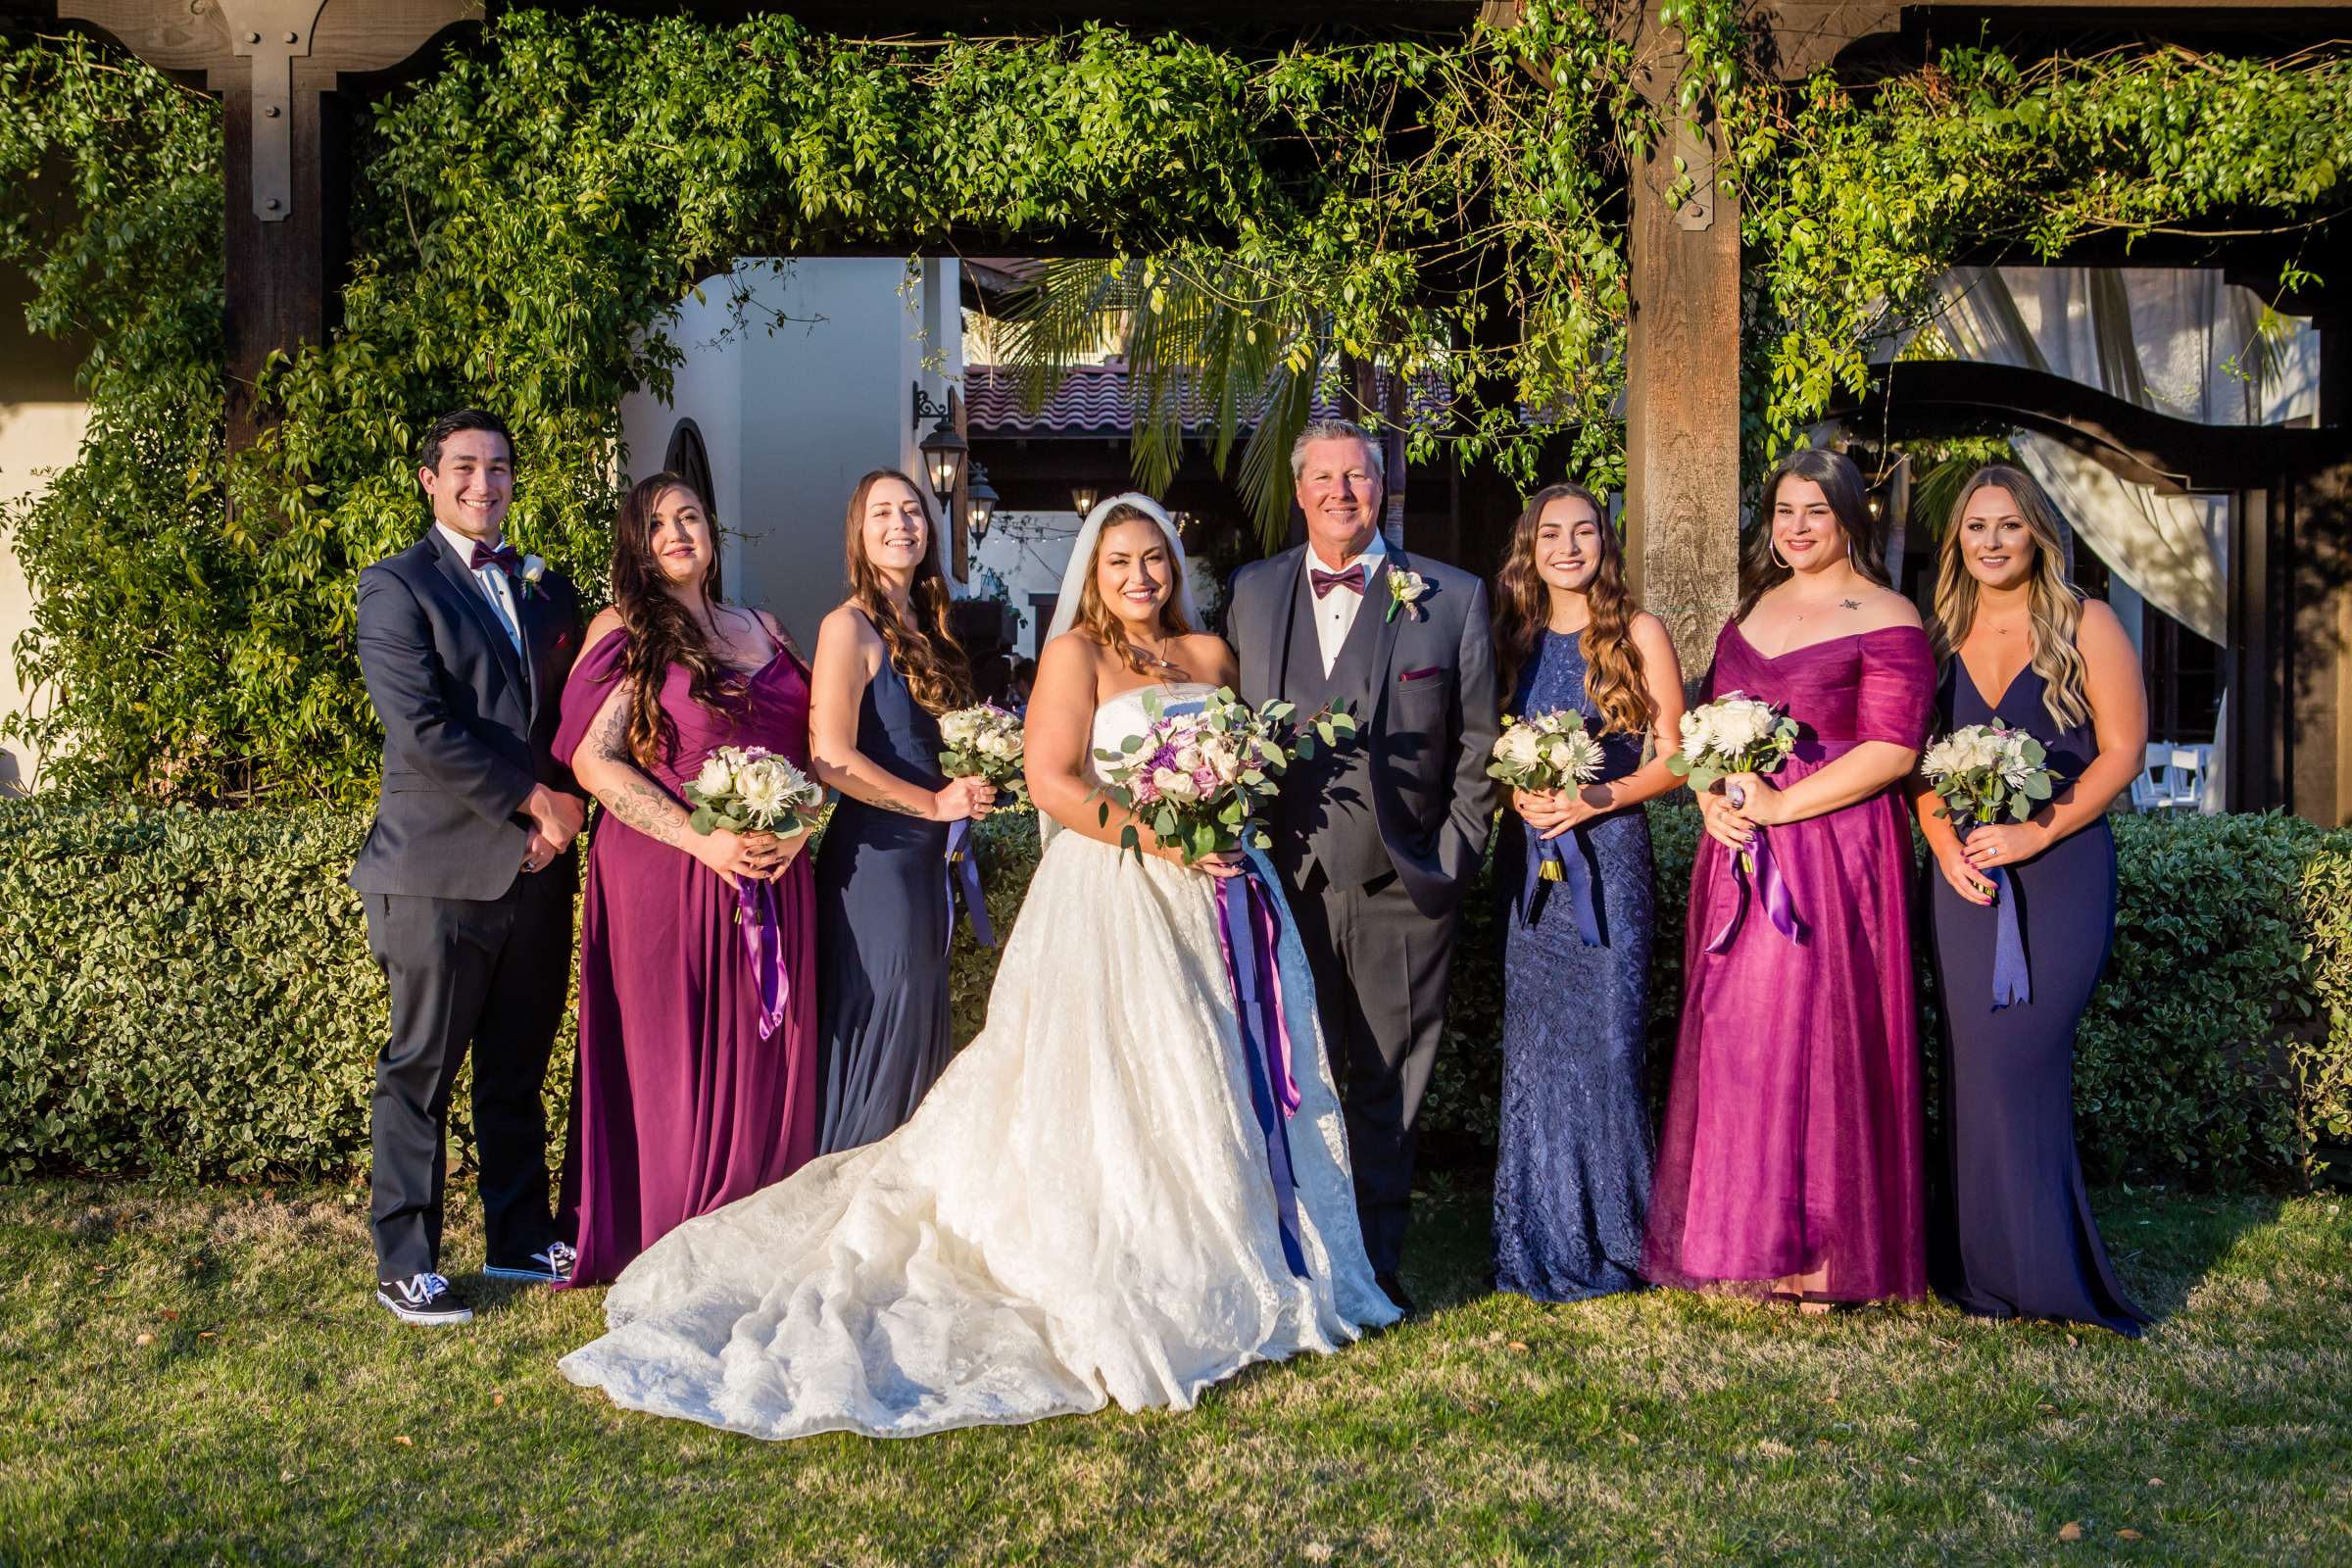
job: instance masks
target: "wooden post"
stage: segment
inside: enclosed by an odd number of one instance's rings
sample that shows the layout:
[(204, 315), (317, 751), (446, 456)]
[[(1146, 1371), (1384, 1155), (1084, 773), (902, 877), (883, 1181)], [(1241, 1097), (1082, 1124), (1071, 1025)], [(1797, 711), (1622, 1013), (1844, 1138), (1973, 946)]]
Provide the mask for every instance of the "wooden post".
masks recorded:
[(334, 97), (342, 74), (382, 72), (406, 62), (446, 27), (480, 17), (481, 0), (59, 0), (59, 18), (95, 25), (149, 65), (177, 74), (199, 74), (223, 100), (224, 264), (228, 441), (232, 450), (249, 445), (269, 416), (256, 403), (255, 388), (270, 354), (323, 342), (338, 318), (337, 297), (347, 255), (348, 215), (344, 122)]
[[(1658, 23), (1659, 0), (1646, 0), (1637, 31), (1638, 85), (1668, 130), (1632, 173), (1628, 342), (1626, 536), (1633, 586), (1644, 605), (1666, 622), (1689, 678), (1695, 679), (1710, 662), (1714, 639), (1737, 604), (1740, 463), (1740, 223), (1737, 198), (1716, 188), (1714, 132), (1681, 115), (1677, 99), (1683, 57), (1680, 36)], [(1678, 206), (1671, 198), (1687, 174), (1690, 188)]]

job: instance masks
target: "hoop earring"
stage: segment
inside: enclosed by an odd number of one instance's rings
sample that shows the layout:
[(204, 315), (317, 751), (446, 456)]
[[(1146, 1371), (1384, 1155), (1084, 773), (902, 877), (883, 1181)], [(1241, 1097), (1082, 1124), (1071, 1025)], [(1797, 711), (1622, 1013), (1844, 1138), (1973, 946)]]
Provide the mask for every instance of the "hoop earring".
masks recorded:
[(1785, 571), (1793, 571), (1792, 567), (1780, 554), (1777, 549), (1777, 542), (1768, 533), (1768, 555), (1775, 564)]

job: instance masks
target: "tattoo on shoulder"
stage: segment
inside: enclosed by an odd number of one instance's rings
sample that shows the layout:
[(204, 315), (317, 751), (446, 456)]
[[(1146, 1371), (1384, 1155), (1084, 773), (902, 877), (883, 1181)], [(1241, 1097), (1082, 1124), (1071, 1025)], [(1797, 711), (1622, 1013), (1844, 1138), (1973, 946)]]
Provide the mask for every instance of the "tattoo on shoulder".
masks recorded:
[(1860, 609), (1861, 605), (1858, 600), (1850, 599), (1840, 600), (1841, 608), (1851, 611)]

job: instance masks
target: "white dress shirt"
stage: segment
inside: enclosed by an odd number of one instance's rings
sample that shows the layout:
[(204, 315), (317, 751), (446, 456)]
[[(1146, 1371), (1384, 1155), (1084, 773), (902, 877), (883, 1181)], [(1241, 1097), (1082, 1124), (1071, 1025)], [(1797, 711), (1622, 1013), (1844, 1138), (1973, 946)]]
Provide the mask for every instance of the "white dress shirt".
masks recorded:
[[(1364, 551), (1331, 568), (1309, 544), (1305, 560), (1310, 570), (1346, 570), (1348, 564), (1361, 563), (1365, 576), (1365, 591), (1362, 596), (1338, 587), (1312, 601), (1315, 628), (1324, 674), (1329, 675), (1358, 613), (1371, 594), (1382, 590), (1382, 566), (1387, 551), (1383, 535), (1375, 528)], [(1311, 597), (1313, 590), (1311, 577), (1307, 585)]]
[[(514, 601), (513, 582), (505, 571), (494, 564), (487, 564), (471, 572), (493, 605), (495, 613), (518, 656), (522, 652), (518, 609)], [(435, 525), (463, 567), (471, 562), (475, 541), (436, 520)]]

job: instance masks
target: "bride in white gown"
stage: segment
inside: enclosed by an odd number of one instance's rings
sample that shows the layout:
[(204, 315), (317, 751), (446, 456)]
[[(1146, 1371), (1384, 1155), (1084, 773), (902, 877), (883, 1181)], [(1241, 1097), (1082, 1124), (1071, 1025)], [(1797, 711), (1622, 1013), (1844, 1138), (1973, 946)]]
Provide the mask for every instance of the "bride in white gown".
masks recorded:
[(1300, 1105), (1286, 1125), (1302, 1274), (1287, 1258), (1275, 1183), (1219, 936), (1212, 877), (1234, 873), (1238, 856), (1197, 868), (1116, 849), (1122, 811), (1100, 823), (1092, 751), (1145, 730), (1148, 690), (1176, 711), (1233, 680), (1232, 654), (1218, 638), (1197, 634), (1180, 542), (1155, 503), (1123, 495), (1094, 509), (1076, 542), (1028, 713), (1027, 772), (1049, 841), (1000, 963), (986, 1022), (904, 1127), (883, 1142), (817, 1160), (783, 1182), (676, 1229), (628, 1266), (606, 1298), (609, 1333), (561, 1361), (562, 1372), (625, 1405), (773, 1440), (840, 1430), (895, 1438), (1102, 1408), (1190, 1407), (1203, 1389), (1250, 1363), (1337, 1348), (1399, 1314), (1375, 1286), (1357, 1226), (1342, 1118), (1315, 1019), (1311, 976), (1278, 891), (1278, 975)]

